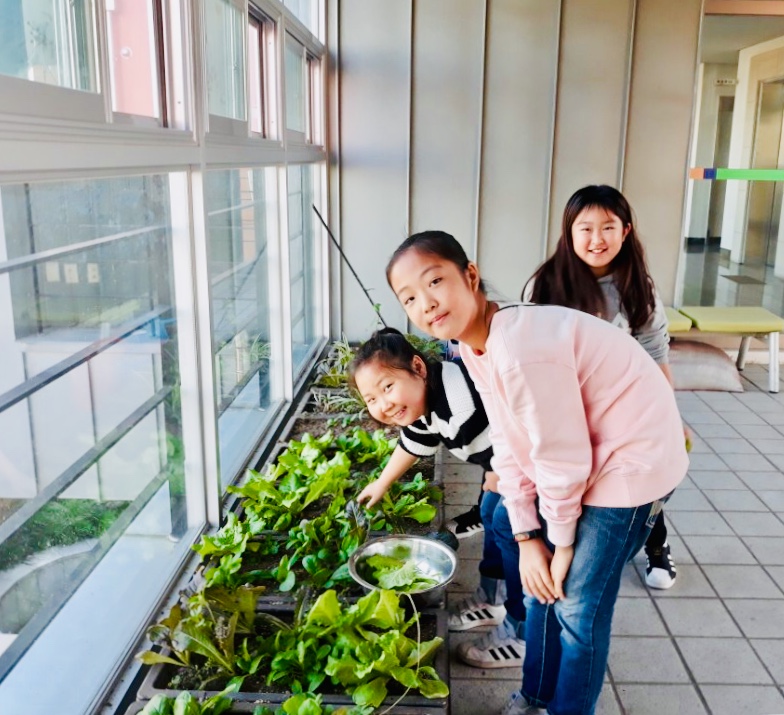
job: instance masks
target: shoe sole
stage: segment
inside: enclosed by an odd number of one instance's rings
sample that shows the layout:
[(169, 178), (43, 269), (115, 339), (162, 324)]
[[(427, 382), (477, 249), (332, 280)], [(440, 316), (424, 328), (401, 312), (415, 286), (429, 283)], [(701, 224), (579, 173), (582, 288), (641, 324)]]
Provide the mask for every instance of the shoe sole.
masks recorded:
[(452, 529), (449, 530), (460, 540), (471, 537), (484, 532), (484, 526), (480, 525), (461, 532), (457, 532)]
[(463, 632), (477, 628), (487, 626), (495, 627), (501, 624), (504, 620), (504, 616), (497, 618), (486, 618), (482, 620), (472, 621), (454, 625), (450, 623), (448, 627), (449, 632)]
[(479, 669), (493, 669), (516, 668), (521, 668), (523, 663), (522, 659), (517, 660), (484, 662), (485, 661), (477, 661), (463, 656), (458, 653), (460, 660), (467, 665)]

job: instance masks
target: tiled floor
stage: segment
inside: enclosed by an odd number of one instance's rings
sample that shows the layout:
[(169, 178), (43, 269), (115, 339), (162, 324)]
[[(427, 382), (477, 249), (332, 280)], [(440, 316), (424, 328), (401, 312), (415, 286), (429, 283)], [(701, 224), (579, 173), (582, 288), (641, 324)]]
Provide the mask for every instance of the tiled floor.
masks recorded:
[[(759, 366), (749, 366), (744, 373), (745, 393), (680, 392), (677, 397), (683, 416), (695, 435), (689, 475), (666, 507), (673, 556), (678, 566), (678, 581), (670, 591), (652, 591), (643, 584), (644, 562), (640, 557), (627, 567), (615, 613), (608, 675), (597, 715), (784, 715), (784, 392), (772, 396), (766, 392), (767, 372)], [(475, 638), (478, 631), (450, 635), (452, 715), (495, 715), (521, 680), (519, 669), (479, 670), (460, 664), (453, 653), (458, 642)], [(476, 501), (480, 472), (449, 457), (445, 458), (446, 518), (451, 518)], [(477, 586), (482, 537), (477, 536), (461, 541), (459, 570), (448, 595), (453, 603)]]

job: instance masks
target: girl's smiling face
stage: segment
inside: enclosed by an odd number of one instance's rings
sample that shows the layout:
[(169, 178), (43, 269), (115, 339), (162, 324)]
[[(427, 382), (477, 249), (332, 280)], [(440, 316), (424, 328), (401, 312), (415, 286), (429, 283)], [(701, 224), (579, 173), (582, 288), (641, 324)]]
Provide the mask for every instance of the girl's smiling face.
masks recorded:
[(439, 339), (460, 339), (472, 326), (475, 321), (478, 307), (476, 293), (480, 279), (475, 265), (470, 263), (464, 272), (455, 263), (434, 254), (411, 249), (399, 257), (389, 273), (389, 283), (409, 318), (419, 329)]
[(611, 272), (611, 264), (621, 250), (624, 240), (630, 229), (630, 225), (625, 226), (619, 217), (603, 208), (596, 206), (584, 208), (577, 216), (572, 226), (571, 232), (573, 245), (575, 253), (581, 260), (589, 266), (594, 275), (598, 278), (602, 277)]
[(360, 366), (354, 374), (355, 384), (372, 417), (381, 423), (401, 427), (409, 426), (426, 413), (426, 381), (427, 368), (420, 358), (415, 357), (412, 363), (412, 372), (383, 365), (377, 359)]

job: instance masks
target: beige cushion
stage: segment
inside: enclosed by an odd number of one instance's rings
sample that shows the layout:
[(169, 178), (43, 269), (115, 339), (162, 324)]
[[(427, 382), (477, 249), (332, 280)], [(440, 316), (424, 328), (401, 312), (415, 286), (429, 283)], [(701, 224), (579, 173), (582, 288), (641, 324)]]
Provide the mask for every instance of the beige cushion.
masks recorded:
[(670, 343), (669, 360), (676, 390), (706, 390), (742, 392), (743, 388), (740, 376), (734, 363), (723, 350), (708, 344), (692, 341), (676, 339)]

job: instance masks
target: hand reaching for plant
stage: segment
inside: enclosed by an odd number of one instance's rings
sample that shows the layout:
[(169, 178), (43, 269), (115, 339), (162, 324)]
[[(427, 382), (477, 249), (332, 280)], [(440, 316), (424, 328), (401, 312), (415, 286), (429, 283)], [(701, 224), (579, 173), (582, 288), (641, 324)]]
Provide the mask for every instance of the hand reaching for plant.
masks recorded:
[(357, 497), (356, 501), (361, 504), (367, 502), (366, 507), (370, 508), (377, 504), (383, 497), (386, 494), (388, 487), (382, 483), (380, 479), (377, 479), (366, 486)]

